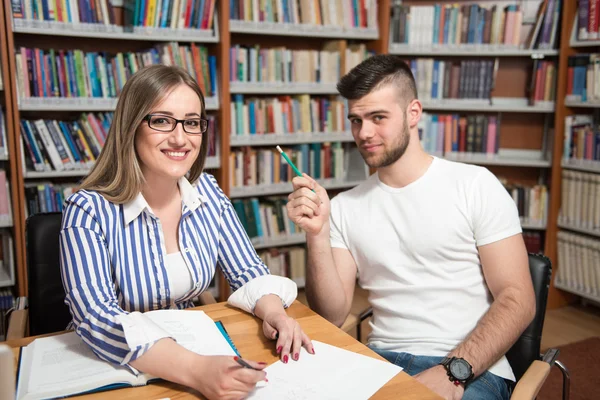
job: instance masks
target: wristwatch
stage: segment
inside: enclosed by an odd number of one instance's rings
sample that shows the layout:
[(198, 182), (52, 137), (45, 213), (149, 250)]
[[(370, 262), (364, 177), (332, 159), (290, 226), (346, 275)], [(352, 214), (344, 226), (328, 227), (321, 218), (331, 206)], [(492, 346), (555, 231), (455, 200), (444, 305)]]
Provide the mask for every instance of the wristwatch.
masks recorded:
[(440, 364), (444, 366), (447, 372), (450, 381), (457, 385), (464, 384), (465, 386), (473, 379), (474, 375), (472, 371), (472, 367), (469, 362), (462, 358), (452, 357), (447, 357), (442, 360)]

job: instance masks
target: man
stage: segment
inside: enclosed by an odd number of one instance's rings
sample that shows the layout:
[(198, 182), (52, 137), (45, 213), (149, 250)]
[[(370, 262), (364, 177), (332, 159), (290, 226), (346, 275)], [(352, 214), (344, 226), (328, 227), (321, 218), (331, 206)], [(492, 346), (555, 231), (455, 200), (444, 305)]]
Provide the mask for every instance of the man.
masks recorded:
[(426, 154), (420, 144), (417, 126), (423, 112), (411, 71), (399, 57), (390, 55), (378, 55), (367, 59), (342, 78), (337, 87), (341, 95), (348, 99), (352, 134), (365, 162), (378, 171), (360, 185), (337, 196), (330, 202), (326, 191), (306, 174), (293, 180), (294, 192), (290, 194), (287, 209), (290, 218), (306, 231), (308, 254), (306, 293), (311, 307), (330, 321), (341, 327), (351, 307), (357, 271), (360, 285), (368, 291), (373, 313), (368, 346), (447, 399), (508, 399), (509, 382), (515, 379), (505, 354), (535, 316), (535, 300), (518, 213), (514, 202), (495, 176), (482, 167), (447, 161)]

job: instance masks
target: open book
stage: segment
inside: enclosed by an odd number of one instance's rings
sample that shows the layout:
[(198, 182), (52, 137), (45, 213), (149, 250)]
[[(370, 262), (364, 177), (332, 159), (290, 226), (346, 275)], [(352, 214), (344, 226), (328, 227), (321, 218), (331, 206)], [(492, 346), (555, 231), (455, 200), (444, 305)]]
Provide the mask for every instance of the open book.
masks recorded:
[[(17, 400), (31, 400), (53, 398), (131, 386), (141, 386), (156, 378), (148, 374), (135, 375), (128, 367), (111, 364), (98, 358), (87, 344), (83, 342), (74, 331), (64, 334), (37, 339), (21, 350), (17, 387)], [(202, 311), (158, 310), (142, 314), (170, 334), (178, 343), (187, 349), (201, 355), (236, 355), (237, 351), (220, 322), (216, 323)]]

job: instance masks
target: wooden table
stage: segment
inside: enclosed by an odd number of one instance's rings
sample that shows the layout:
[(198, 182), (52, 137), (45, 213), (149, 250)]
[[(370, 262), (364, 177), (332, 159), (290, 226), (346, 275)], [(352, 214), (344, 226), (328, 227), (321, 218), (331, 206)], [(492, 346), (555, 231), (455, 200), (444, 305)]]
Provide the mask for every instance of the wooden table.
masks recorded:
[[(262, 324), (260, 320), (244, 312), (229, 306), (225, 303), (219, 303), (196, 308), (203, 311), (215, 321), (221, 320), (241, 355), (245, 358), (257, 361), (262, 361), (271, 364), (279, 360), (275, 351), (274, 342), (265, 338), (262, 332)], [(288, 310), (288, 314), (299, 322), (306, 334), (312, 339), (316, 340), (378, 359), (383, 359), (367, 347), (311, 310), (297, 300)], [(154, 383), (141, 387), (120, 389), (83, 396), (77, 396), (72, 398), (99, 399), (143, 399), (154, 400), (166, 398), (174, 399), (194, 399), (203, 398), (198, 392), (178, 384), (164, 381), (159, 383)], [(392, 379), (374, 395), (371, 399), (441, 399), (437, 395), (402, 371)], [(17, 367), (19, 348), (30, 343), (36, 337), (30, 337), (22, 339), (4, 342), (13, 348), (15, 359), (15, 374)]]

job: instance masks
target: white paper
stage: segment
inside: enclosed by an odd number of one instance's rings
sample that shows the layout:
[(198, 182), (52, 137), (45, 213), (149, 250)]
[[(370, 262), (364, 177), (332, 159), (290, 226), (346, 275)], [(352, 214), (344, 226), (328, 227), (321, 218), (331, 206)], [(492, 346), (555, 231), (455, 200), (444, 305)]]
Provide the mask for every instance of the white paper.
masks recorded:
[(159, 310), (150, 312), (143, 314), (163, 329), (183, 347), (195, 353), (207, 356), (219, 355), (228, 356), (235, 356), (236, 354), (216, 325), (214, 321), (202, 311), (198, 310)]
[(299, 361), (290, 360), (286, 365), (279, 361), (266, 368), (268, 383), (265, 387), (257, 387), (248, 398), (253, 400), (272, 399), (298, 400), (305, 399), (332, 399), (368, 399), (397, 374), (403, 369), (389, 362), (376, 359), (313, 340), (312, 342), (315, 349), (315, 355), (310, 354), (302, 347)]

